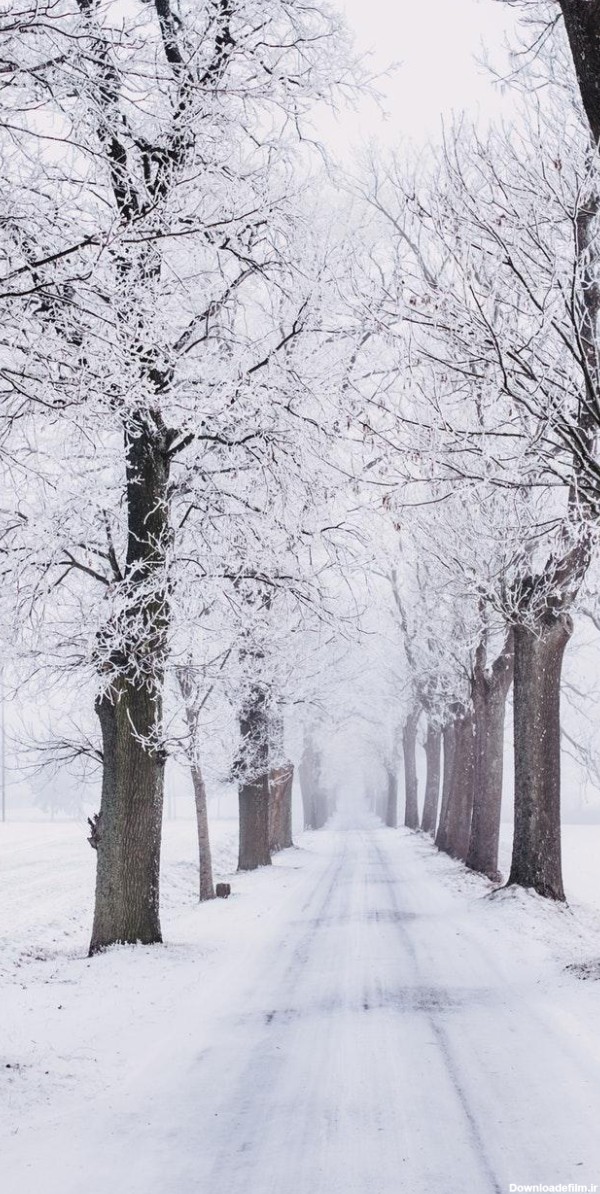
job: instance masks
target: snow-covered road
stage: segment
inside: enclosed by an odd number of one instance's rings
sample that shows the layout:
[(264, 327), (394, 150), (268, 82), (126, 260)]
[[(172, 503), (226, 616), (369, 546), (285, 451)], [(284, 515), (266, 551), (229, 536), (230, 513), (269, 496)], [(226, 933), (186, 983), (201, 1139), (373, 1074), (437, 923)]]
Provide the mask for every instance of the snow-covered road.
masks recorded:
[[(122, 1064), (86, 1098), (70, 1086), (42, 1107), (7, 1142), (9, 1194), (238, 1194), (483, 1194), (509, 1190), (509, 1183), (600, 1183), (600, 1047), (598, 983), (581, 983), (551, 961), (550, 937), (568, 932), (568, 912), (536, 906), (532, 920), (525, 896), (485, 898), (473, 879), (456, 880), (422, 838), (367, 826), (310, 835), (302, 849), (280, 857), (275, 873), (245, 878), (256, 897), (251, 919), (240, 917), (238, 942), (191, 976), (184, 960), (154, 997), (154, 1032), (146, 1009), (144, 1034), (100, 1045), (118, 1051)], [(92, 963), (98, 984), (114, 984), (119, 951)], [(127, 952), (119, 983), (131, 973), (132, 951)], [(237, 907), (234, 899), (226, 907), (230, 934)]]

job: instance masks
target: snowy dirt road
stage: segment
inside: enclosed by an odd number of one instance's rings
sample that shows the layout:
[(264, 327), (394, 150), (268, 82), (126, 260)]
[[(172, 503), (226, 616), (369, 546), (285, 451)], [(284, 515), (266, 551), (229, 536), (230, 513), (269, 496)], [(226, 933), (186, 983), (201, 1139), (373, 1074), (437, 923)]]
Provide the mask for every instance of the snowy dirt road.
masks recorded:
[[(260, 875), (253, 922), (241, 922), (239, 941), (191, 984), (184, 964), (174, 971), (172, 985), (155, 993), (155, 1031), (145, 1036), (143, 1050), (121, 1038), (102, 1047), (119, 1049), (123, 1065), (105, 1085), (79, 1097), (71, 1087), (37, 1110), (1, 1147), (11, 1181), (4, 1194), (227, 1194), (484, 1194), (509, 1190), (509, 1183), (600, 1183), (600, 1049), (598, 983), (582, 983), (555, 964), (546, 937), (569, 934), (568, 912), (541, 908), (531, 917), (525, 898), (484, 897), (482, 889), (454, 883), (428, 844), (410, 834), (366, 827), (310, 835), (302, 848), (279, 858), (276, 874)], [(95, 963), (97, 984), (114, 980), (114, 953)], [(234, 899), (227, 906), (230, 927), (236, 912)]]

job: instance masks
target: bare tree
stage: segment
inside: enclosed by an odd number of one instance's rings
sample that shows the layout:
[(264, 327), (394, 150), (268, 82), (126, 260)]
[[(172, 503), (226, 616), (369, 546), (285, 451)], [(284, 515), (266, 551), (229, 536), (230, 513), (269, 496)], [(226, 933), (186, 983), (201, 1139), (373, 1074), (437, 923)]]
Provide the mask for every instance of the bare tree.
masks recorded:
[[(289, 348), (303, 325), (304, 291), (316, 288), (305, 256), (302, 271), (288, 268), (303, 169), (292, 183), (293, 144), (302, 142), (302, 120), (316, 99), (351, 80), (345, 43), (333, 18), (313, 5), (274, 5), (260, 11), (216, 0), (175, 11), (161, 0), (137, 10), (81, 0), (59, 16), (42, 6), (42, 20), (18, 21), (15, 79), (32, 81), (32, 103), (21, 107), (2, 145), (12, 176), (21, 180), (15, 219), (5, 223), (9, 268), (3, 292), (3, 423), (15, 468), (10, 525), (3, 541), (24, 659), (33, 658), (29, 618), (34, 607), (38, 640), (35, 665), (84, 670), (94, 691), (102, 736), (103, 784), (96, 831), (97, 887), (91, 953), (117, 941), (160, 941), (159, 868), (164, 771), (164, 679), (184, 590), (196, 583), (198, 611), (207, 605), (201, 587), (230, 592), (238, 578), (238, 561), (229, 547), (244, 515), (254, 515), (250, 474), (277, 487), (284, 473), (284, 432), (308, 424), (298, 410), (298, 398), (309, 391), (289, 361)], [(269, 380), (287, 370), (287, 404), (272, 401)], [(29, 476), (27, 504), (22, 499), (22, 477)]]
[(186, 747), (194, 793), (197, 830), (199, 873), (199, 898), (201, 902), (214, 898), (215, 893), (213, 879), (206, 788), (200, 760), (199, 723), (203, 700), (192, 665), (177, 667), (177, 678), (183, 700), (188, 732)]
[[(514, 629), (515, 677), (515, 838), (510, 880), (558, 899), (564, 898), (560, 862), (560, 737), (559, 700), (562, 657), (571, 632), (570, 612), (589, 564), (597, 521), (598, 370), (597, 365), (597, 168), (575, 108), (537, 111), (536, 119), (509, 138), (494, 132), (484, 142), (461, 126), (448, 144), (433, 184), (425, 179), (417, 194), (404, 187), (409, 234), (400, 238), (404, 255), (413, 261), (402, 309), (410, 329), (413, 389), (421, 410), (414, 439), (434, 462), (438, 503), (458, 488), (481, 494), (495, 486), (510, 496), (495, 589), (487, 579), (481, 591)], [(412, 493), (419, 477), (407, 454), (406, 483)], [(464, 821), (461, 817), (459, 854), (463, 855)], [(455, 762), (465, 754), (458, 740)], [(515, 532), (510, 544), (509, 517)]]

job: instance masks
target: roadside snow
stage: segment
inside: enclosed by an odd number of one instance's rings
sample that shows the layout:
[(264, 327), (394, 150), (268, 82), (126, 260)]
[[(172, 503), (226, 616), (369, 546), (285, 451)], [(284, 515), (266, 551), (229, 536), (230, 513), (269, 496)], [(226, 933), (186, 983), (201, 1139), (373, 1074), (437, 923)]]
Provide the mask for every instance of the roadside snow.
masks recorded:
[[(0, 974), (12, 966), (27, 966), (34, 962), (81, 955), (86, 949), (92, 920), (95, 874), (95, 855), (86, 840), (89, 831), (85, 822), (29, 822), (7, 822), (0, 827)], [(164, 821), (161, 885), (161, 919), (168, 935), (172, 919), (184, 909), (197, 905), (197, 851), (194, 821)], [(237, 864), (237, 824), (232, 821), (216, 821), (212, 827), (213, 866), (216, 878), (229, 875)]]
[[(232, 898), (197, 906), (193, 822), (166, 823), (163, 886), (165, 947), (116, 948), (91, 961), (85, 955), (90, 924), (94, 859), (81, 827), (65, 824), (0, 827), (2, 949), (0, 1077), (2, 1194), (207, 1194), (211, 1189), (240, 1194), (477, 1194), (508, 1190), (509, 1182), (600, 1182), (600, 982), (581, 982), (568, 964), (584, 968), (600, 956), (600, 912), (590, 907), (557, 908), (527, 893), (490, 893), (490, 885), (441, 855), (421, 836), (365, 824), (304, 835), (298, 848), (278, 856), (272, 868), (233, 878)], [(223, 878), (235, 865), (235, 830), (231, 822), (214, 826), (216, 869)], [(591, 889), (587, 867), (573, 865), (587, 891)]]
[[(563, 823), (562, 832), (563, 875), (567, 898), (570, 904), (588, 903), (600, 911), (600, 824), (579, 824)], [(512, 825), (503, 822), (501, 829), (500, 852), (500, 867), (505, 877), (509, 875), (512, 843)]]

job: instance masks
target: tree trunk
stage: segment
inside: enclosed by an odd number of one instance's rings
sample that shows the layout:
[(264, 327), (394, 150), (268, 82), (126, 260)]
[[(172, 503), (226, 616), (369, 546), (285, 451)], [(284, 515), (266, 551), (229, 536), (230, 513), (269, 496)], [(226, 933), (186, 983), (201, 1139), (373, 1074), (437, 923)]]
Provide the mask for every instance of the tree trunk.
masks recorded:
[(268, 751), (268, 724), (265, 692), (257, 688), (250, 695), (246, 708), (240, 716), (240, 730), (242, 746), (239, 791), (239, 870), (252, 870), (271, 863), (269, 840), (269, 811), (270, 805)]
[(385, 787), (378, 787), (374, 796), (370, 799), (369, 803), (375, 815), (381, 822), (385, 824), (387, 808), (387, 782)]
[(293, 767), (290, 762), (270, 771), (270, 800), (269, 839), (271, 852), (275, 852), (292, 846), (292, 801)]
[(398, 785), (396, 772), (394, 766), (388, 766), (387, 771), (387, 795), (385, 815), (385, 825), (392, 828), (397, 828), (397, 795)]
[(200, 902), (215, 898), (208, 818), (206, 789), (201, 768), (196, 764), (191, 764), (191, 773), (194, 791), (197, 827), (199, 874), (199, 898)]
[(455, 742), (451, 786), (448, 803), (445, 852), (452, 857), (465, 861), (468, 849), (473, 801), (475, 765), (475, 746), (474, 721), (472, 713), (467, 713), (457, 719), (455, 726)]
[(176, 667), (176, 674), (184, 703), (185, 715), (189, 733), (189, 737), (186, 750), (194, 791), (197, 827), (199, 871), (199, 898), (201, 902), (215, 898), (213, 878), (206, 791), (202, 770), (199, 763), (199, 721), (202, 698), (198, 688), (193, 666), (188, 664)]
[(490, 669), (486, 669), (484, 659), (475, 669), (473, 688), (476, 734), (476, 752), (474, 798), (469, 847), (465, 864), (471, 869), (487, 876), (494, 881), (499, 881), (498, 858), (503, 781), (504, 733), (506, 700), (513, 675), (514, 651), (514, 636), (511, 630), (502, 651)]
[(560, 614), (553, 617), (549, 616), (534, 629), (521, 625), (515, 629), (514, 697), (515, 777), (515, 816), (512, 861), (508, 883), (533, 889), (541, 895), (558, 900), (564, 900), (561, 860), (560, 795), (560, 684), (563, 656), (572, 631), (572, 624), (569, 615)]
[(445, 852), (447, 844), (449, 807), (450, 796), (452, 789), (452, 777), (456, 742), (455, 721), (450, 721), (444, 727), (442, 732), (443, 748), (443, 769), (442, 798), (439, 822), (434, 844), (441, 850)]
[(242, 871), (255, 869), (261, 866), (270, 865), (271, 859), (269, 844), (269, 779), (267, 773), (253, 781), (243, 781), (239, 787), (239, 808), (240, 830), (238, 869)]
[(160, 719), (160, 697), (124, 682), (114, 684), (115, 697), (104, 696), (97, 701), (96, 708), (101, 727), (104, 758), (101, 807), (96, 838), (97, 861), (95, 909), (90, 951), (90, 956), (115, 943), (156, 943), (162, 941), (159, 914), (159, 885), (162, 808), (164, 785), (164, 758), (139, 740), (135, 732), (146, 741)]
[(289, 765), (289, 774), (286, 783), (286, 792), (284, 797), (283, 806), (284, 811), (283, 820), (283, 848), (285, 849), (293, 847), (293, 789), (294, 769), (291, 763)]
[(475, 701), (476, 739), (475, 787), (470, 839), (466, 862), (469, 868), (497, 881), (502, 877), (498, 872), (498, 855), (502, 797), (504, 732), (506, 695), (501, 692), (496, 693), (486, 692), (480, 699)]
[(329, 798), (320, 786), (315, 793), (314, 824), (314, 828), (319, 829), (325, 826), (331, 813)]
[(133, 417), (125, 432), (128, 538), (125, 568), (121, 577), (112, 545), (113, 569), (123, 587), (124, 605), (98, 637), (98, 664), (101, 674), (113, 672), (116, 677), (96, 702), (103, 742), (103, 774), (101, 804), (96, 838), (97, 860), (95, 907), (90, 954), (116, 943), (157, 943), (162, 940), (159, 915), (159, 877), (165, 759), (161, 747), (163, 673), (169, 615), (165, 571), (166, 552), (170, 536), (168, 497), (169, 457), (169, 436), (158, 414), (146, 413)]
[(426, 783), (421, 829), (425, 832), (435, 836), (440, 788), (441, 768), (441, 731), (429, 722), (428, 727), (425, 747), (426, 759)]
[(418, 783), (416, 761), (416, 750), (417, 730), (420, 713), (420, 708), (415, 708), (408, 714), (402, 733), (403, 749), (405, 796), (405, 826), (412, 829), (418, 829), (419, 825), (418, 796)]
[[(600, 292), (597, 276), (598, 252), (596, 234), (600, 197), (593, 177), (580, 199), (576, 223), (576, 252), (579, 271), (574, 297), (579, 346), (584, 359), (583, 377), (585, 398), (579, 400), (577, 414), (568, 435), (575, 444), (569, 505), (581, 527), (589, 519), (588, 530), (562, 560), (553, 559), (545, 577), (550, 595), (543, 615), (537, 615), (534, 628), (519, 624), (515, 629), (515, 677), (514, 700), (515, 753), (515, 826), (509, 883), (533, 889), (545, 897), (564, 900), (561, 860), (560, 817), (560, 681), (564, 652), (572, 631), (568, 609), (591, 561), (591, 524), (598, 524), (597, 487), (598, 378), (599, 374), (598, 323)], [(595, 148), (600, 146), (600, 0), (559, 0), (583, 106)], [(531, 594), (535, 595), (535, 578), (529, 578)]]
[(597, 0), (559, 0), (563, 14), (582, 100), (594, 142), (598, 144), (600, 137), (600, 5)]
[(322, 801), (320, 797), (320, 756), (311, 736), (307, 731), (304, 740), (303, 751), (299, 769), (299, 776), (302, 799), (304, 819), (304, 830), (321, 828), (325, 820), (321, 807)]

